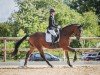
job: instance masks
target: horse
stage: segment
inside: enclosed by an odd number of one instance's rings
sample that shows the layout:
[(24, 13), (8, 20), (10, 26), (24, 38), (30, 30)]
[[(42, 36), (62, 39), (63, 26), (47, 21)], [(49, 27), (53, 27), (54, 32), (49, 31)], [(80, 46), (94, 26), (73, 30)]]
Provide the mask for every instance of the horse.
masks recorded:
[(77, 59), (76, 53), (75, 49), (71, 48), (70, 46), (70, 42), (69, 41), (70, 37), (74, 34), (75, 37), (77, 37), (75, 38), (79, 40), (81, 36), (81, 30), (82, 32), (81, 28), (82, 30), (82, 25), (74, 24), (70, 24), (70, 25), (63, 27), (60, 31), (60, 38), (59, 42), (58, 42), (56, 47), (52, 46), (51, 43), (46, 42), (45, 37), (45, 33), (43, 32), (37, 32), (31, 35), (27, 35), (26, 35), (21, 39), (15, 43), (15, 47), (13, 53), (12, 51), (12, 56), (16, 56), (18, 52), (18, 49), (21, 43), (26, 39), (27, 39), (28, 36), (29, 36), (28, 43), (29, 41), (29, 46), (30, 46), (29, 50), (26, 54), (25, 63), (24, 61), (24, 66), (27, 66), (28, 56), (29, 58), (30, 54), (35, 50), (33, 49), (37, 49), (39, 52), (44, 61), (46, 61), (47, 64), (51, 67), (53, 67), (53, 64), (52, 66), (46, 58), (45, 59), (43, 48), (52, 49), (58, 48), (62, 48), (65, 52), (65, 55), (67, 59), (67, 64), (71, 67), (73, 67), (70, 63), (68, 52), (69, 51), (74, 52), (75, 53), (73, 61), (74, 63)]

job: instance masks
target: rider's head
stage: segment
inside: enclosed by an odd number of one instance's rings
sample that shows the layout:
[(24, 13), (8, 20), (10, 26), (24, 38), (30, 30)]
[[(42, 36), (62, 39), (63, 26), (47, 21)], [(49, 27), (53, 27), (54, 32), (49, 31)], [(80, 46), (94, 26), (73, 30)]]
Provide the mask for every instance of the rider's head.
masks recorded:
[(55, 10), (54, 9), (50, 9), (50, 15), (54, 15), (53, 16), (55, 15)]

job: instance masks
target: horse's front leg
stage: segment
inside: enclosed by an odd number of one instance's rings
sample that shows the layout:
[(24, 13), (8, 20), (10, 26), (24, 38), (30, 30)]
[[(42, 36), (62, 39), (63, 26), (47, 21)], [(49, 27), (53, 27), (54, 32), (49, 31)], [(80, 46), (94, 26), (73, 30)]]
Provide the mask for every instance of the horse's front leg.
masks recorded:
[(67, 47), (69, 51), (70, 49), (70, 51), (75, 53), (73, 61), (74, 63), (77, 59), (77, 57), (75, 49), (72, 48), (68, 46), (69, 47)]
[(68, 52), (69, 51), (65, 50), (65, 55), (67, 59), (67, 62), (70, 67), (72, 67), (72, 65), (70, 63)]

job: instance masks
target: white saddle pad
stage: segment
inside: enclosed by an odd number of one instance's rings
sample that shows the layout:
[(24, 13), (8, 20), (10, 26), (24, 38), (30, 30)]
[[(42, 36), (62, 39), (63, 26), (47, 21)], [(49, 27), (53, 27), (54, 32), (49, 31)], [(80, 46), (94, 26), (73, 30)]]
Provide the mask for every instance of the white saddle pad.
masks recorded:
[[(46, 32), (46, 37), (45, 35), (46, 42), (52, 43), (52, 35), (51, 34)], [(59, 36), (59, 39), (55, 42), (59, 42), (60, 38)]]
[(45, 35), (46, 42), (50, 42), (51, 44), (52, 40), (52, 35), (51, 34), (46, 32), (46, 37)]

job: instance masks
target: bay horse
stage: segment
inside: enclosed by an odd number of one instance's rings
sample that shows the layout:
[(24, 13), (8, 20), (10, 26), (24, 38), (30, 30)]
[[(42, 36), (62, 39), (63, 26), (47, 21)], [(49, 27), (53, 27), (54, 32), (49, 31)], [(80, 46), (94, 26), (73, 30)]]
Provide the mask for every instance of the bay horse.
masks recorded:
[(76, 61), (77, 60), (76, 51), (69, 46), (70, 45), (69, 41), (70, 37), (74, 34), (74, 35), (79, 41), (81, 34), (81, 30), (82, 26), (77, 24), (72, 24), (68, 26), (65, 26), (65, 27), (61, 29), (60, 34), (60, 39), (58, 43), (58, 46), (56, 47), (52, 46), (51, 43), (46, 42), (45, 37), (45, 33), (41, 32), (37, 32), (31, 35), (30, 36), (28, 35), (25, 35), (23, 38), (16, 42), (14, 50), (12, 54), (14, 56), (18, 53), (18, 49), (20, 45), (28, 36), (30, 37), (29, 38), (28, 40), (30, 45), (30, 50), (27, 52), (24, 65), (25, 67), (27, 65), (27, 61), (29, 56), (34, 50), (36, 47), (39, 52), (41, 56), (46, 62), (49, 66), (53, 67), (45, 57), (44, 54), (43, 48), (53, 49), (57, 48), (61, 48), (65, 51), (65, 55), (67, 59), (67, 63), (71, 68), (72, 66), (70, 63), (68, 52), (69, 51), (74, 52), (75, 53), (73, 61)]

